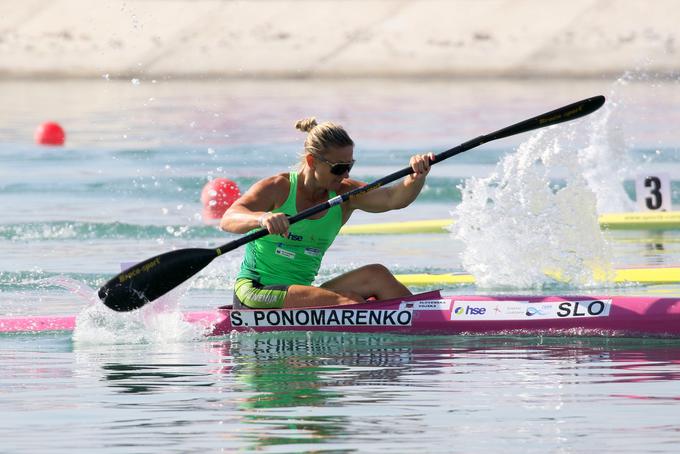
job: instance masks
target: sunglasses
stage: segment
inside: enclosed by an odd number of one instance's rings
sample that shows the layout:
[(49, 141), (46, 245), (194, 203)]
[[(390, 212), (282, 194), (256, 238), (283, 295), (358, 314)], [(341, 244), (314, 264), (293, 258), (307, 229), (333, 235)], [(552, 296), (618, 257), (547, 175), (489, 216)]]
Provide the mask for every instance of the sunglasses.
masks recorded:
[(338, 162), (334, 163), (319, 155), (314, 153), (311, 153), (314, 157), (319, 159), (325, 163), (329, 165), (331, 173), (338, 176), (342, 175), (351, 170), (355, 162), (355, 159), (350, 162)]

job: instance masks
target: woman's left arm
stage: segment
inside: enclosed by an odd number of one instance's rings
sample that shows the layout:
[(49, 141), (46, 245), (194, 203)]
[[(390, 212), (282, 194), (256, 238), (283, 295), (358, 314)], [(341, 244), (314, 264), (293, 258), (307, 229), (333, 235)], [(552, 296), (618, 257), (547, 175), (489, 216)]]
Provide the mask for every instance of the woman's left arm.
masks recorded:
[(430, 170), (430, 161), (434, 161), (435, 157), (433, 153), (418, 155), (411, 156), (410, 165), (414, 172), (398, 183), (394, 185), (373, 190), (356, 197), (350, 198), (349, 207), (351, 210), (358, 209), (369, 212), (383, 212), (391, 210), (404, 208), (412, 203), (417, 197), (421, 191), (424, 185), (426, 177)]

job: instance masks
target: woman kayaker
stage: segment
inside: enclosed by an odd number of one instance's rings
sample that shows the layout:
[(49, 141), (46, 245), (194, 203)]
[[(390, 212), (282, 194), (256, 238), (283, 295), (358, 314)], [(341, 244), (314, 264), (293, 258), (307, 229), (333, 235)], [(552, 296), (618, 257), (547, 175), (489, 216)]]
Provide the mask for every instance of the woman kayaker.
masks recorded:
[(423, 187), (434, 154), (413, 155), (409, 161), (414, 173), (394, 185), (373, 190), (351, 198), (346, 202), (291, 225), (286, 218), (341, 194), (365, 185), (361, 182), (348, 177), (354, 162), (354, 143), (343, 127), (329, 122), (318, 124), (313, 117), (296, 122), (296, 129), (307, 133), (299, 171), (281, 173), (258, 181), (224, 213), (219, 226), (225, 231), (242, 234), (258, 228), (266, 228), (271, 234), (247, 244), (243, 261), (235, 283), (234, 294), (234, 307), (265, 308), (328, 306), (364, 302), (367, 298), (388, 299), (411, 295), (410, 291), (398, 281), (385, 266), (378, 264), (367, 265), (340, 275), (317, 287), (311, 285), (316, 277), (324, 254), (355, 209), (375, 213), (404, 208), (414, 201)]

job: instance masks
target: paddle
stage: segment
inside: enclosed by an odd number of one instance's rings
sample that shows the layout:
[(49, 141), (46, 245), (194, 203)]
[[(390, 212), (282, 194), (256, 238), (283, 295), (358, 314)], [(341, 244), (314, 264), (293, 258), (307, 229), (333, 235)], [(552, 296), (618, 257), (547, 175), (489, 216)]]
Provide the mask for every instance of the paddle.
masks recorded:
[[(198, 248), (181, 249), (158, 255), (137, 264), (115, 276), (99, 289), (99, 298), (111, 309), (122, 312), (137, 309), (163, 295), (196, 274), (217, 257), (268, 234), (267, 229), (260, 229), (214, 249)], [(483, 135), (436, 155), (431, 164), (437, 164), (448, 158), (491, 141), (568, 121), (590, 114), (602, 106), (605, 101), (604, 96), (596, 96), (557, 109), (507, 127), (487, 135)], [(399, 171), (356, 189), (309, 208), (288, 218), (291, 225), (358, 195), (371, 191), (413, 173), (412, 169), (407, 167)]]

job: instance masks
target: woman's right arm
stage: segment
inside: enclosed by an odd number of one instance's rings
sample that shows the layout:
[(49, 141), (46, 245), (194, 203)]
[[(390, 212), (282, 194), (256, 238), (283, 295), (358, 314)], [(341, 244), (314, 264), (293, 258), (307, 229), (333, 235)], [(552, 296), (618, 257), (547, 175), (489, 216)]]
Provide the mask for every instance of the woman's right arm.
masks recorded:
[(283, 213), (271, 213), (269, 212), (284, 203), (289, 191), (289, 183), (287, 178), (281, 175), (277, 175), (258, 181), (226, 210), (220, 222), (220, 228), (225, 231), (233, 233), (246, 233), (256, 228), (265, 227), (272, 233), (283, 233), (287, 232), (289, 225), (287, 218)]

